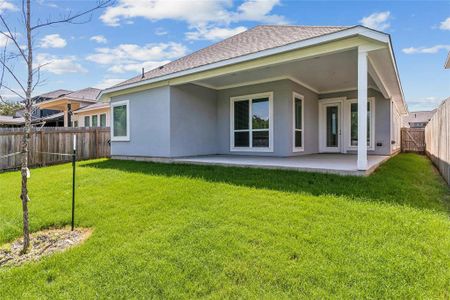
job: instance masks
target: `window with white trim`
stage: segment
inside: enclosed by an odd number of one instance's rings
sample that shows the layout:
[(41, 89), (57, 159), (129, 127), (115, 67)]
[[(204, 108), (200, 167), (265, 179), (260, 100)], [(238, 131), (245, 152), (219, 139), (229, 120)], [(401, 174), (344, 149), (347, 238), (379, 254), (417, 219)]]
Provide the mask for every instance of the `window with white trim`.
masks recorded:
[[(358, 105), (357, 100), (351, 100), (350, 105), (349, 121), (350, 123), (350, 136), (349, 147), (354, 148), (358, 146)], [(374, 99), (369, 97), (367, 105), (367, 145), (370, 149), (374, 147), (374, 136), (373, 132), (374, 128)]]
[(129, 100), (114, 102), (111, 104), (112, 116), (111, 128), (112, 136), (112, 140), (119, 141), (128, 141), (129, 139), (130, 126), (129, 111)]
[(84, 119), (84, 127), (90, 127), (90, 116), (85, 116)]
[(96, 115), (92, 115), (92, 127), (98, 127), (98, 116)]
[(107, 118), (106, 114), (100, 114), (100, 127), (106, 127), (106, 116)]
[(231, 144), (231, 150), (238, 151), (271, 151), (272, 145), (272, 93), (264, 93), (262, 94), (258, 94), (231, 98), (231, 136), (230, 140)]
[(303, 132), (304, 122), (304, 109), (303, 105), (304, 101), (303, 102), (304, 97), (299, 94), (294, 92), (293, 95), (293, 151), (302, 151), (304, 143), (303, 144), (304, 136)]

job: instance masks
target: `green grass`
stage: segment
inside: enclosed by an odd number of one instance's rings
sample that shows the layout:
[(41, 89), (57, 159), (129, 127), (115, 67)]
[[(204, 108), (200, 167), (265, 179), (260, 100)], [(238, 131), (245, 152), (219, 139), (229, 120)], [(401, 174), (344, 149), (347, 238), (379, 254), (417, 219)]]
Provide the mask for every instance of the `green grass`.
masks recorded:
[[(17, 268), (0, 269), (0, 298), (79, 298), (292, 298), (450, 298), (450, 245), (449, 190), (425, 157), (403, 153), (390, 160), (369, 178), (362, 178), (284, 171), (145, 163), (107, 160), (88, 161), (78, 164), (76, 225), (94, 228), (93, 236), (81, 246)], [(67, 164), (32, 170), (30, 214), (32, 231), (54, 226), (64, 226), (70, 222), (71, 166)], [(19, 198), (19, 173), (0, 173), (0, 244), (21, 236), (21, 210)]]

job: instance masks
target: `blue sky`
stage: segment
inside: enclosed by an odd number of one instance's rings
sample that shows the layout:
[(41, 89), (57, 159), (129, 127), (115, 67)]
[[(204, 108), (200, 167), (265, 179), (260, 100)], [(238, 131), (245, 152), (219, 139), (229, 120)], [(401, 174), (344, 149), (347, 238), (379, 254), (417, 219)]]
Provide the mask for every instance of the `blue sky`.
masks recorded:
[[(117, 0), (114, 6), (95, 13), (89, 23), (74, 25), (67, 24), (46, 28), (36, 34), (34, 42), (36, 55), (34, 59), (40, 63), (50, 62), (41, 73), (45, 81), (35, 92), (40, 93), (60, 88), (75, 90), (90, 86), (105, 88), (138, 74), (143, 65), (147, 70), (211, 44), (228, 36), (259, 24), (332, 25), (351, 25), (362, 24), (391, 34), (403, 88), (410, 110), (433, 109), (444, 99), (450, 96), (450, 70), (444, 70), (443, 66), (450, 48), (450, 1), (298, 1), (276, 0), (247, 0), (243, 1), (221, 0), (184, 1), (180, 0)], [(96, 1), (54, 1), (41, 0), (33, 2), (34, 20), (55, 18), (70, 11), (74, 12), (93, 6)], [(18, 22), (20, 1), (0, 0), (0, 10), (21, 38), (21, 26)]]

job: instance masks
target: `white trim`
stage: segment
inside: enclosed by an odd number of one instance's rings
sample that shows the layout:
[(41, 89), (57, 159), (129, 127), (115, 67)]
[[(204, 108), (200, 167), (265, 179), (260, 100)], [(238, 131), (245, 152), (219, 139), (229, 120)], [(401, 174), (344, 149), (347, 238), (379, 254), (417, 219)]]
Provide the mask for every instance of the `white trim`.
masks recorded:
[[(348, 98), (344, 97), (337, 97), (334, 98), (319, 99), (318, 103), (319, 107), (319, 130), (318, 134), (319, 138), (319, 152), (328, 153), (344, 152), (344, 147), (342, 147), (342, 136), (343, 106), (343, 102)], [(338, 128), (339, 129), (338, 136), (338, 147), (334, 148), (326, 147), (326, 126), (325, 128), (326, 122), (325, 107), (333, 105), (337, 105), (339, 110), (338, 115), (339, 113)]]
[[(286, 45), (257, 52), (205, 65), (157, 77), (146, 80), (142, 80), (138, 82), (116, 87), (112, 87), (101, 91), (97, 98), (98, 99), (107, 94), (118, 91), (157, 82), (167, 80), (192, 74), (225, 66), (239, 63), (264, 57), (294, 50), (341, 39), (360, 35), (384, 43), (390, 44), (390, 40), (387, 34), (358, 25), (350, 28), (308, 39)], [(396, 71), (397, 78), (398, 80), (398, 74)]]
[[(272, 91), (268, 92), (254, 94), (232, 97), (230, 99), (230, 151), (233, 152), (273, 152), (273, 112), (273, 92)], [(252, 127), (252, 99), (265, 98), (266, 96), (269, 100), (269, 147), (264, 148), (260, 147), (252, 147), (252, 132), (257, 131), (266, 131), (266, 129), (262, 130), (254, 129)], [(244, 101), (249, 100), (249, 129), (243, 130), (234, 130), (234, 103), (238, 101)], [(245, 132), (249, 131), (249, 147), (234, 147), (234, 133), (240, 131)]]
[[(304, 96), (296, 92), (292, 92), (292, 135), (293, 133), (292, 142), (292, 146), (293, 152), (303, 152), (304, 150), (304, 106), (305, 108), (304, 101)], [(302, 147), (296, 147), (295, 144), (296, 140), (295, 139), (295, 134), (298, 129), (296, 127), (296, 115), (295, 102), (296, 98), (301, 100), (302, 112), (302, 117), (301, 115), (302, 123), (301, 125), (302, 129), (298, 131), (302, 131), (302, 139), (301, 143)]]
[[(357, 98), (354, 99), (348, 99), (344, 103), (344, 123), (343, 128), (344, 144), (345, 150), (350, 151), (356, 151), (358, 146), (352, 146), (351, 143), (351, 103), (358, 103)], [(374, 97), (368, 97), (368, 103), (370, 103), (370, 109), (371, 117), (370, 124), (371, 128), (370, 133), (370, 143), (368, 146), (368, 150), (375, 151), (375, 130), (376, 108), (375, 110), (376, 105), (376, 101)]]
[[(112, 102), (111, 105), (110, 121), (111, 135), (111, 141), (130, 141), (130, 115), (129, 104), (129, 100), (122, 100), (124, 101)], [(126, 120), (127, 122), (127, 132), (126, 136), (122, 136), (118, 137), (114, 136), (114, 107), (120, 106), (124, 106), (125, 105), (126, 106), (126, 110), (127, 116)]]

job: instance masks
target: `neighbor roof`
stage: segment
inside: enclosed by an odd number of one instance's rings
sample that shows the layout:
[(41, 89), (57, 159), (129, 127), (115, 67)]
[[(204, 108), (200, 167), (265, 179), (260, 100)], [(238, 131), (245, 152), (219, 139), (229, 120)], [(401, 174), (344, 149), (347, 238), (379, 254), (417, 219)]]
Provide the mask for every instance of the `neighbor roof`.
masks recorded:
[(57, 98), (62, 96), (74, 92), (72, 91), (63, 89), (59, 89), (46, 93), (42, 94), (36, 97), (52, 99)]
[(435, 110), (429, 111), (418, 111), (410, 112), (404, 119), (404, 123), (405, 125), (411, 123), (425, 123), (429, 121), (432, 117), (436, 111), (436, 108)]
[(23, 123), (24, 123), (24, 118), (20, 117), (18, 118), (11, 116), (1, 116), (0, 114), (0, 124), (13, 125), (19, 125)]
[(116, 85), (114, 87), (124, 86), (130, 84), (173, 73), (186, 70), (253, 53), (286, 45), (300, 41), (332, 33), (350, 28), (346, 26), (298, 26), (276, 25), (261, 25), (248, 30), (186, 56), (155, 69), (147, 72), (142, 75), (137, 76)]
[(65, 98), (67, 98), (79, 100), (96, 101), (97, 96), (98, 96), (101, 91), (100, 89), (90, 87), (88, 88), (87, 88), (72, 92), (63, 96)]

